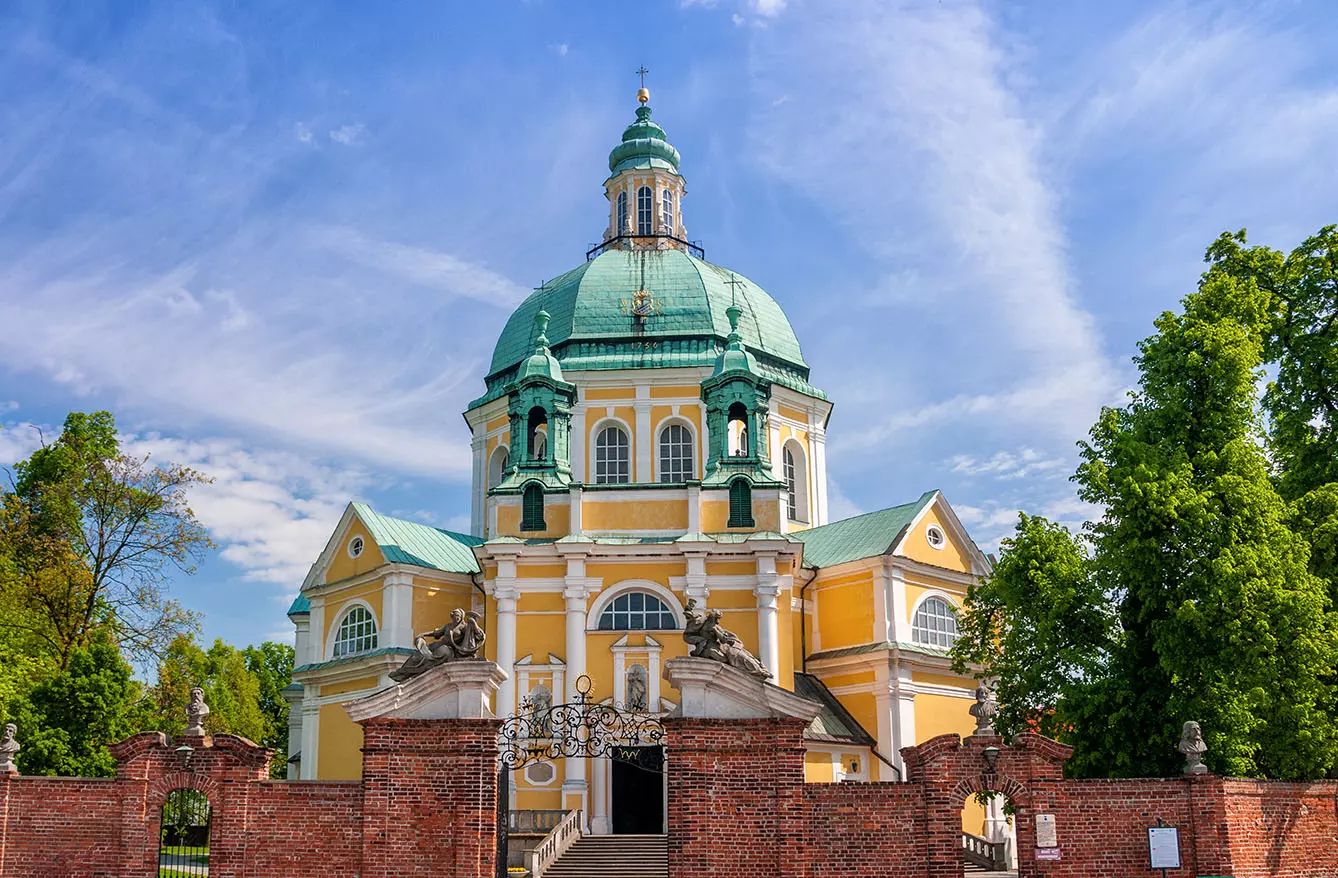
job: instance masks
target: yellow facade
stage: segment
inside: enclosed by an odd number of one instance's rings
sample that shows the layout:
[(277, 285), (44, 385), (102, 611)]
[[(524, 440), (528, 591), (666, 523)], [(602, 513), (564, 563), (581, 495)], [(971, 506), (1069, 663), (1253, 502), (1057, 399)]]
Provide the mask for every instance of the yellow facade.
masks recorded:
[[(361, 768), (361, 729), (346, 716), (345, 704), (390, 684), (389, 673), (414, 651), (415, 638), (444, 625), (456, 608), (477, 613), (487, 634), (483, 655), (508, 673), (492, 707), (507, 716), (543, 687), (560, 703), (584, 674), (595, 702), (626, 700), (633, 683), (646, 682), (650, 712), (672, 711), (680, 696), (661, 673), (666, 663), (689, 652), (680, 634), (689, 601), (721, 612), (721, 622), (768, 668), (776, 685), (822, 695), (824, 729), (847, 727), (848, 735), (812, 732), (805, 758), (805, 778), (814, 783), (896, 779), (901, 748), (943, 733), (969, 734), (972, 680), (951, 673), (945, 647), (915, 622), (925, 607), (951, 614), (988, 566), (943, 497), (932, 492), (846, 531), (828, 520), (825, 453), (830, 403), (811, 384), (797, 344), (773, 346), (774, 317), (761, 337), (757, 318), (721, 295), (695, 261), (681, 283), (700, 282), (701, 306), (675, 290), (672, 308), (701, 307), (705, 336), (671, 365), (633, 366), (663, 342), (653, 335), (667, 301), (654, 272), (638, 276), (631, 294), (652, 296), (652, 315), (644, 325), (614, 298), (600, 318), (627, 317), (629, 338), (606, 338), (611, 322), (577, 332), (571, 308), (509, 324), (505, 333), (529, 346), (524, 370), (502, 342), (483, 396), (464, 414), (474, 443), (471, 537), (385, 516), (351, 504), (289, 613), (298, 629), (299, 747), (302, 778), (355, 779)], [(595, 832), (611, 807), (611, 781), (586, 760), (562, 761), (514, 775), (513, 809), (581, 808)], [(598, 484), (596, 435), (611, 424), (626, 433), (626, 476), (615, 485)], [(681, 198), (681, 180), (659, 167), (623, 170), (606, 184), (610, 199), (648, 184)], [(545, 453), (522, 441), (510, 461), (511, 429), (536, 405), (547, 419), (524, 427), (543, 433)], [(335, 650), (341, 620), (357, 605), (373, 616), (374, 630)], [(543, 530), (523, 529), (523, 507), (536, 481), (543, 487)], [(747, 502), (751, 525), (731, 527), (731, 503)], [(962, 825), (979, 832), (984, 813), (968, 804)], [(691, 441), (666, 442), (668, 424), (686, 425)], [(655, 254), (689, 245), (661, 235)], [(571, 340), (592, 338), (594, 354), (576, 351)], [(674, 468), (674, 483), (661, 482), (666, 459)], [(609, 240), (623, 236), (612, 211)], [(766, 296), (754, 285), (743, 305)], [(562, 333), (544, 329), (548, 320), (564, 322)]]

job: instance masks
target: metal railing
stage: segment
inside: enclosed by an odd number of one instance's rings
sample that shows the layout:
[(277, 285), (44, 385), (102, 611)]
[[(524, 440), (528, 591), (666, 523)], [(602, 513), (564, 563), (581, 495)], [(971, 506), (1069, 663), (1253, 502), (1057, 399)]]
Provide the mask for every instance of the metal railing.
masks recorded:
[(675, 242), (686, 247), (691, 255), (704, 260), (704, 249), (700, 241), (689, 241), (673, 235), (661, 233), (642, 234), (625, 233), (607, 239), (590, 247), (585, 254), (588, 262), (607, 250), (618, 246), (623, 241), (630, 243), (621, 249), (638, 250), (651, 250), (664, 249), (669, 246), (668, 242)]
[(991, 871), (1007, 871), (1006, 848), (1006, 842), (992, 842), (984, 838), (965, 832), (961, 832), (961, 841), (963, 853), (965, 861)]
[(541, 878), (545, 870), (554, 862), (574, 843), (582, 836), (582, 811), (578, 809), (566, 812), (566, 816), (556, 824), (539, 845), (525, 854), (525, 866), (531, 878)]

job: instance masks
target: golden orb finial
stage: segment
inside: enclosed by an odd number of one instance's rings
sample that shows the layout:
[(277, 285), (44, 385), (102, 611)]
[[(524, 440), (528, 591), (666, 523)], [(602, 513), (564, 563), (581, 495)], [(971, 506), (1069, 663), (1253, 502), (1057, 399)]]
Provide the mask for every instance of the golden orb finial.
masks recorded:
[(642, 86), (637, 93), (637, 100), (642, 104), (646, 104), (649, 100), (649, 90)]

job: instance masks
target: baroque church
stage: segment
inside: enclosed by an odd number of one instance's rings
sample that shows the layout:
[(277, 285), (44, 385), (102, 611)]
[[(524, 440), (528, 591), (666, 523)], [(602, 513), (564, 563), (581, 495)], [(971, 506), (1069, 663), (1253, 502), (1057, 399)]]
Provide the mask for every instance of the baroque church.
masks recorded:
[[(290, 779), (359, 779), (362, 733), (343, 705), (393, 684), (389, 675), (415, 652), (415, 637), (443, 626), (457, 607), (476, 613), (486, 634), (484, 654), (508, 674), (491, 707), (499, 718), (526, 705), (574, 702), (581, 677), (589, 677), (589, 698), (659, 715), (673, 711), (679, 696), (660, 671), (667, 660), (688, 654), (682, 635), (688, 603), (712, 609), (770, 673), (772, 683), (824, 705), (805, 733), (807, 781), (896, 780), (904, 773), (899, 749), (945, 733), (971, 733), (974, 680), (953, 673), (946, 653), (957, 634), (956, 614), (967, 589), (990, 566), (942, 495), (934, 489), (899, 505), (835, 522), (828, 519), (826, 438), (833, 405), (812, 380), (794, 327), (776, 300), (742, 274), (709, 262), (686, 232), (680, 154), (654, 119), (643, 87), (636, 116), (608, 157), (606, 231), (581, 264), (538, 288), (511, 314), (496, 343), (482, 393), (463, 412), (473, 440), (472, 533), (457, 533), (383, 515), (361, 503), (350, 503), (287, 613), (296, 627), (297, 664), (290, 687)], [(591, 834), (663, 832), (663, 775), (608, 758), (534, 761), (517, 773), (509, 793), (515, 810), (582, 809)], [(1003, 815), (967, 804), (962, 828), (995, 838)]]

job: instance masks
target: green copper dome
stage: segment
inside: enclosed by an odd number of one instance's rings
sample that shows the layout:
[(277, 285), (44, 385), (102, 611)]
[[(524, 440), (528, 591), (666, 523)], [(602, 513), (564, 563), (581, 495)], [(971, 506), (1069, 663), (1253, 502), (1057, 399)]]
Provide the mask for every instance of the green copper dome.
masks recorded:
[[(610, 250), (536, 289), (511, 315), (496, 344), (487, 378), (488, 393), (473, 404), (479, 404), (502, 394), (534, 353), (537, 334), (536, 317), (541, 310), (552, 316), (544, 334), (563, 371), (688, 367), (714, 368), (732, 333), (728, 311), (734, 303), (739, 307), (738, 344), (754, 360), (758, 376), (820, 398), (824, 395), (808, 383), (809, 371), (794, 332), (781, 307), (764, 291), (748, 279), (678, 249), (652, 250)], [(637, 300), (639, 290), (649, 294)]]
[(652, 121), (650, 107), (642, 105), (636, 109), (636, 120), (626, 128), (622, 136), (622, 142), (611, 151), (609, 161), (611, 176), (629, 168), (640, 168), (655, 167), (678, 172), (680, 161), (679, 152), (667, 141), (665, 132), (658, 124)]

